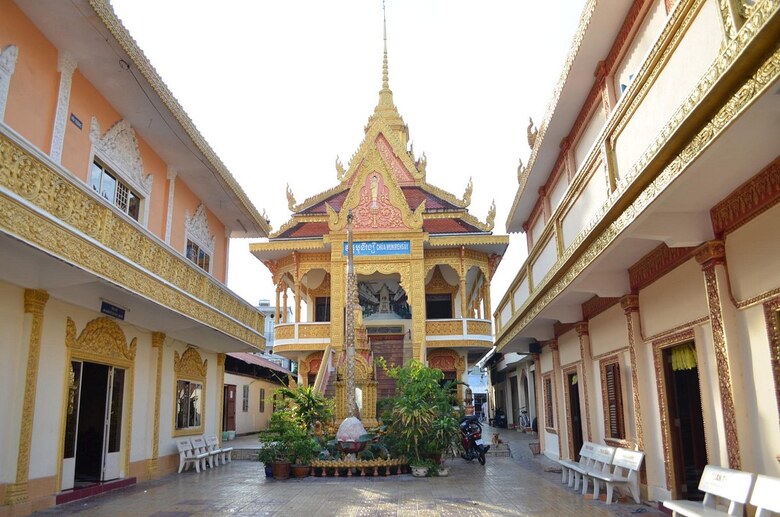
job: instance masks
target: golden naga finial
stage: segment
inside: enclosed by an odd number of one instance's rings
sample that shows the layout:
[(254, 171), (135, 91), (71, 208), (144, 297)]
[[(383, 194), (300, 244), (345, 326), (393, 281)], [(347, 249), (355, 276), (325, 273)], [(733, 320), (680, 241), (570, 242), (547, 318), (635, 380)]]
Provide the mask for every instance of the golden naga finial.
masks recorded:
[(288, 203), (288, 208), (289, 210), (294, 212), (295, 210), (294, 209), (296, 205), (297, 204), (294, 195), (288, 183), (286, 192)]
[(517, 168), (517, 177), (518, 183), (522, 183), (522, 178), (525, 172), (525, 167), (523, 163), (522, 158), (519, 159), (519, 164)]
[(531, 149), (533, 149), (537, 137), (538, 131), (535, 126), (531, 117), (529, 117), (529, 124), (527, 128), (527, 134), (528, 144)]
[(266, 211), (266, 209), (263, 209), (262, 216), (263, 220), (265, 220), (270, 226), (270, 219)]
[(471, 177), (470, 177), (463, 196), (463, 202), (465, 206), (469, 206), (471, 202), (471, 198), (473, 189), (473, 182)]
[(486, 223), (487, 231), (492, 231), (495, 226), (495, 222), (496, 210), (495, 200), (493, 200), (492, 204), (488, 212)]
[(337, 180), (342, 181), (346, 175), (346, 171), (340, 160), (340, 159), (337, 155), (336, 159), (335, 164), (337, 172)]
[(419, 172), (424, 176), (426, 172), (427, 162), (427, 158), (425, 152), (423, 152), (421, 158), (415, 162), (415, 164)]

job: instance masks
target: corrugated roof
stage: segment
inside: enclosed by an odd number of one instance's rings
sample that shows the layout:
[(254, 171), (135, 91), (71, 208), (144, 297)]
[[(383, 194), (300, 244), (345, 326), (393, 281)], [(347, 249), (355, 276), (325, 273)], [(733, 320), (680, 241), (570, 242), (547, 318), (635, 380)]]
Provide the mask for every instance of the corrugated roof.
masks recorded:
[(253, 364), (275, 370), (285, 374), (293, 374), (290, 371), (260, 356), (253, 354), (242, 352), (237, 352), (233, 353), (226, 354), (238, 360), (240, 360), (249, 364)]

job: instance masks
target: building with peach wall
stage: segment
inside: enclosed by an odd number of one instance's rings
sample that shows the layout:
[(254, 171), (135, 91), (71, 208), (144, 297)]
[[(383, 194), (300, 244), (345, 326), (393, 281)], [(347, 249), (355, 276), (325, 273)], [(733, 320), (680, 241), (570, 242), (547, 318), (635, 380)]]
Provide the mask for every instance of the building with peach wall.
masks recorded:
[[(584, 441), (640, 449), (646, 454), (640, 475), (644, 499), (699, 498), (697, 486), (704, 465), (709, 464), (780, 477), (780, 248), (777, 229), (780, 220), (779, 89), (780, 85), (780, 2), (773, 0), (722, 2), (714, 0), (635, 0), (631, 2), (586, 2), (578, 30), (543, 121), (528, 126), (529, 160), (518, 168), (518, 190), (507, 221), (507, 231), (526, 234), (529, 254), (494, 312), (497, 356), (491, 367), (492, 390), (506, 407), (529, 404), (537, 419), (542, 452), (550, 458), (576, 458)], [(530, 389), (517, 384), (531, 378)]]
[(198, 131), (112, 11), (108, 1), (0, 0), (0, 261), (1, 391), (3, 416), (0, 420), (0, 515), (21, 515), (84, 495), (87, 487), (109, 488), (161, 476), (178, 466), (177, 437), (210, 434), (221, 436), (225, 354), (264, 350), (263, 314), (226, 288), (229, 238), (268, 236), (269, 226)]

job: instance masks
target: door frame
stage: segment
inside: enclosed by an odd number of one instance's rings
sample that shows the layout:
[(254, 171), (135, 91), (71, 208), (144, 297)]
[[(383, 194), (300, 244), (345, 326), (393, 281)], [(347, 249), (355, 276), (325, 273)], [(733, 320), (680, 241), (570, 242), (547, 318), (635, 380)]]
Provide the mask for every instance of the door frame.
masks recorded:
[(112, 366), (126, 370), (123, 391), (122, 437), (121, 442), (122, 459), (120, 465), (120, 479), (129, 477), (134, 385), (134, 369), (137, 344), (137, 338), (133, 338), (129, 344), (122, 329), (111, 317), (100, 317), (89, 321), (77, 338), (75, 322), (67, 316), (65, 341), (66, 353), (62, 394), (58, 453), (57, 460), (56, 491), (61, 492), (62, 482), (65, 429), (69, 390), (69, 375), (71, 360), (82, 361)]
[[(693, 342), (698, 354), (698, 348), (696, 344), (694, 329), (692, 328), (666, 337), (653, 342), (653, 354), (660, 416), (662, 441), (663, 445), (666, 488), (672, 495), (674, 499), (681, 497), (679, 488), (680, 480), (676, 479), (676, 459), (672, 449), (672, 441), (670, 413), (667, 401), (667, 384), (663, 359), (663, 350), (688, 342)], [(710, 442), (707, 438), (708, 427), (702, 414), (702, 418), (704, 422), (705, 444)], [(701, 378), (701, 368), (699, 368), (699, 390), (703, 386)]]
[(577, 375), (578, 378), (577, 399), (580, 416), (579, 429), (582, 438), (581, 441), (584, 441), (585, 433), (583, 427), (584, 420), (582, 416), (583, 400), (583, 391), (579, 386), (579, 381), (582, 377), (577, 364), (562, 370), (562, 380), (564, 388), (566, 425), (569, 459), (576, 460), (580, 450), (575, 450), (574, 437), (574, 423), (572, 419), (571, 385), (569, 379), (571, 375)]

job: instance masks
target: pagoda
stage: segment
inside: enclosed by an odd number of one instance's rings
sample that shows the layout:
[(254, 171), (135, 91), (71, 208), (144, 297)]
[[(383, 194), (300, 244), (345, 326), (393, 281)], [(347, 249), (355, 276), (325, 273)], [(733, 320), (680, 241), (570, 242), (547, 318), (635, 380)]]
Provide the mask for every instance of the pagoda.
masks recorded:
[[(446, 379), (467, 381), (467, 369), (492, 348), (490, 281), (508, 245), (508, 236), (494, 235), (495, 203), (483, 222), (468, 212), (473, 187), (470, 180), (461, 198), (426, 182), (426, 154), (416, 158), (409, 142), (409, 130), (394, 104), (388, 78), (386, 37), (379, 101), (365, 128), (365, 137), (346, 168), (336, 159), (337, 185), (298, 204), (288, 186), (287, 195), (291, 218), (263, 242), (250, 245), (250, 251), (270, 270), (276, 289), (274, 352), (298, 362), (298, 385), (310, 385), (336, 400), (336, 421), (347, 416), (345, 361), (347, 336), (355, 334), (355, 381), (362, 420), (369, 426), (376, 420), (376, 400), (395, 395), (395, 383), (376, 364), (379, 357), (388, 365), (402, 365), (414, 359), (443, 370)], [(356, 318), (346, 318), (347, 294), (347, 219), (352, 212), (354, 266), (357, 282)], [(345, 319), (356, 321), (354, 334), (345, 330)], [(286, 316), (292, 304), (293, 322)]]

